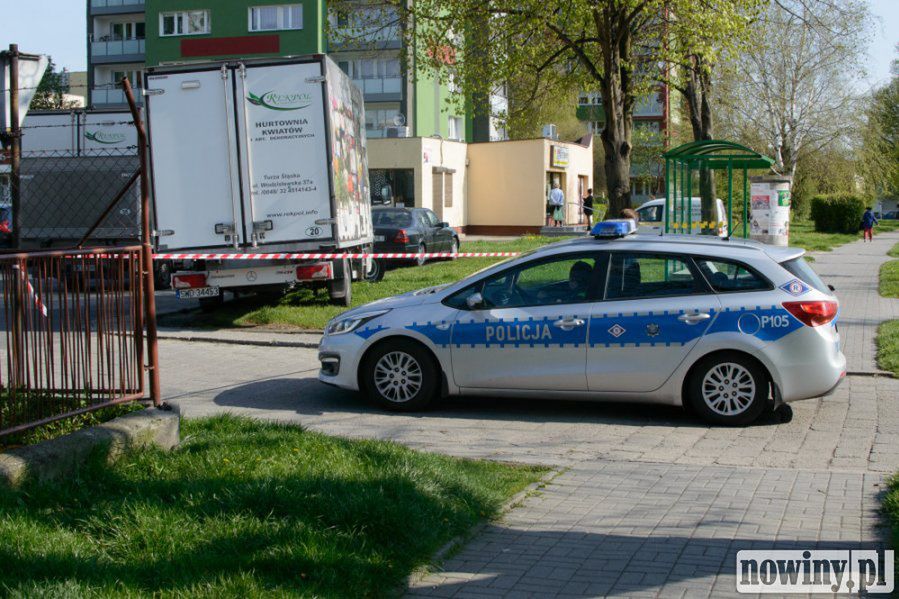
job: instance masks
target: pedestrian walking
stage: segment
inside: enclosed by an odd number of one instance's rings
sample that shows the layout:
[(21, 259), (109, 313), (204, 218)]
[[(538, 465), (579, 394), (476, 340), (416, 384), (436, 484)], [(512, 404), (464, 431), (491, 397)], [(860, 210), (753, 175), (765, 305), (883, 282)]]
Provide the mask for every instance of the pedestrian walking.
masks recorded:
[(560, 188), (559, 183), (555, 182), (552, 186), (548, 199), (548, 204), (552, 211), (551, 215), (554, 226), (562, 226), (564, 219), (564, 205), (565, 201), (564, 194)]
[(861, 226), (863, 233), (863, 240), (873, 242), (873, 227), (878, 224), (878, 220), (874, 214), (871, 207), (867, 207), (862, 217)]
[(588, 228), (592, 226), (592, 219), (594, 211), (593, 208), (594, 199), (592, 191), (592, 188), (587, 190), (587, 194), (582, 200), (582, 207)]

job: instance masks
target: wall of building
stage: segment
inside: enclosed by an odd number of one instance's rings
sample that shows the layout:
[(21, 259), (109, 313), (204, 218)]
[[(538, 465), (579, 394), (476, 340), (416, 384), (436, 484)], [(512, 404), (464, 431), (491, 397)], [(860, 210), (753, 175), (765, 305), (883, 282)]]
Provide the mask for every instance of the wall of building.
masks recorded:
[[(367, 140), (369, 169), (414, 169), (415, 206), (432, 209), (441, 220), (448, 222), (453, 228), (462, 229), (468, 224), (466, 207), (468, 182), (466, 169), (467, 155), (467, 144), (432, 138), (396, 138)], [(445, 187), (442, 195), (435, 196), (435, 177), (450, 177), (452, 181), (452, 202), (450, 206), (446, 206)]]
[(469, 231), (502, 234), (504, 227), (518, 229), (539, 227), (544, 223), (545, 209), (543, 140), (521, 140), (513, 141), (469, 144), (469, 194), (468, 201)]
[[(193, 60), (212, 60), (221, 58), (278, 56), (323, 53), (326, 49), (324, 30), (325, 0), (285, 0), (279, 3), (268, 0), (223, 0), (211, 3), (206, 0), (146, 0), (146, 63), (151, 66), (166, 62)], [(286, 3), (303, 5), (303, 27), (299, 30), (285, 30), (254, 32), (249, 31), (249, 6), (268, 6)], [(160, 14), (164, 12), (198, 10), (210, 10), (210, 24), (209, 33), (197, 35), (160, 36)], [(184, 48), (201, 40), (205, 40), (202, 51), (192, 48), (186, 52)]]
[[(592, 145), (584, 146), (579, 144), (541, 139), (469, 144), (468, 232), (476, 234), (517, 234), (537, 231), (545, 224), (546, 204), (548, 192), (547, 173), (552, 172), (561, 175), (566, 202), (566, 223), (577, 225), (580, 221), (578, 176), (586, 177), (586, 187), (593, 187), (593, 156)], [(550, 150), (555, 145), (567, 148), (569, 155), (568, 167), (563, 168), (550, 167)]]

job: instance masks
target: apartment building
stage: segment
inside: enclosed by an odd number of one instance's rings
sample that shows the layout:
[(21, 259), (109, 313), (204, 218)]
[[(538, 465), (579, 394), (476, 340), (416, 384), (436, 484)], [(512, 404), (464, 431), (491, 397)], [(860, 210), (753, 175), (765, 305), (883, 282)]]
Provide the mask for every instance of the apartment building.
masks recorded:
[(144, 0), (87, 0), (87, 64), (88, 106), (100, 109), (122, 108), (126, 106), (125, 96), (117, 82), (127, 75), (134, 85), (139, 84), (141, 72), (145, 63), (146, 24)]

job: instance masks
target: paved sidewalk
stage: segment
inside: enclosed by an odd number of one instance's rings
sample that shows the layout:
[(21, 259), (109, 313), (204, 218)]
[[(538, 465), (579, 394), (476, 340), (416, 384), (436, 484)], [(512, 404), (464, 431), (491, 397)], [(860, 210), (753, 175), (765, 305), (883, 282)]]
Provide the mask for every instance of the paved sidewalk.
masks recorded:
[(878, 325), (884, 321), (899, 319), (899, 299), (881, 297), (878, 291), (879, 269), (882, 264), (893, 259), (886, 254), (899, 240), (899, 231), (877, 235), (873, 243), (856, 242), (839, 247), (830, 252), (811, 254), (816, 259), (812, 265), (825, 282), (834, 286), (841, 305), (841, 313), (838, 321), (843, 349), (850, 372), (870, 372), (878, 370), (876, 363), (876, 347), (875, 342)]

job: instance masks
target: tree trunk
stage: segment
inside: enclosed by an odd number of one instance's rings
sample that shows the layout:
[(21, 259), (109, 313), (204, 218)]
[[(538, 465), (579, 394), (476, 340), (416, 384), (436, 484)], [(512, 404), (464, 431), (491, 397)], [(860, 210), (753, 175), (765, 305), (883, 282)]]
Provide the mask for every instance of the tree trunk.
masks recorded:
[(601, 80), (600, 89), (605, 120), (601, 136), (605, 157), (604, 167), (609, 203), (609, 215), (613, 218), (617, 218), (622, 209), (631, 208), (630, 172), (631, 164), (633, 113), (634, 102), (631, 75), (624, 65), (630, 50), (630, 37), (625, 33), (619, 43), (604, 43), (603, 59), (605, 76)]
[[(684, 93), (688, 105), (690, 122), (695, 141), (713, 140), (713, 124), (710, 100), (712, 85), (710, 69), (704, 62), (701, 56), (695, 55), (688, 58), (692, 66), (688, 70), (688, 77)], [(715, 179), (713, 170), (701, 167), (699, 171), (699, 192), (701, 200), (701, 220), (705, 222), (717, 221)], [(717, 234), (717, 227), (708, 227), (701, 232), (709, 234)]]

